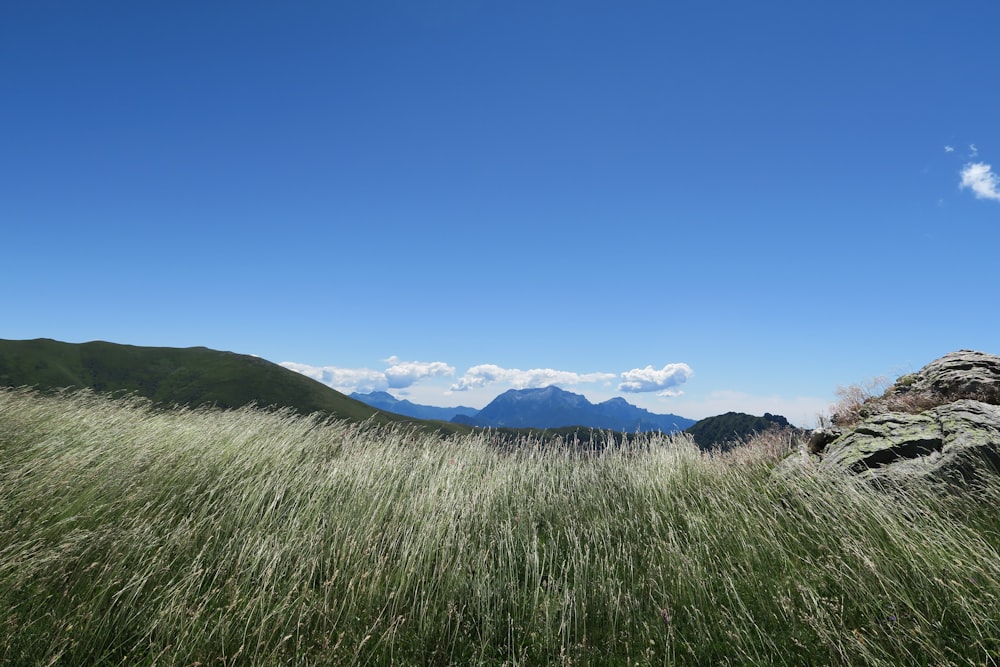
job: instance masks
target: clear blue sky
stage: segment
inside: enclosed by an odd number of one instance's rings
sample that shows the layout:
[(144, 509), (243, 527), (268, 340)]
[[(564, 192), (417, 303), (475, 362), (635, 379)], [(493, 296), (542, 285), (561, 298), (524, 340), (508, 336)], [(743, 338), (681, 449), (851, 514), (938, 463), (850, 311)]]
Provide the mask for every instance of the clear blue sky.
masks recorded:
[(1000, 354), (1000, 85), (1000, 4), (993, 0), (885, 2), (698, 2), (486, 1), (173, 2), (8, 0), (0, 4), (0, 224), (5, 282), (0, 337), (213, 347), (290, 363), (344, 389), (386, 388), (420, 403), (481, 406), (504, 389), (554, 382), (599, 401), (618, 394), (648, 409), (698, 418), (730, 410), (780, 413), (803, 425), (833, 399), (836, 386), (914, 369), (963, 346)]

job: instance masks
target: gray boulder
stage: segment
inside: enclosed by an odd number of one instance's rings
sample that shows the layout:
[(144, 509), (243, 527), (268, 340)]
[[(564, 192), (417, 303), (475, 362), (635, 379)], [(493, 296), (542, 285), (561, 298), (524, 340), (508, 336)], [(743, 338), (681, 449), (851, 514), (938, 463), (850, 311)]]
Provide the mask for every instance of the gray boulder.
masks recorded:
[(944, 403), (969, 398), (992, 404), (1000, 404), (1000, 357), (982, 352), (967, 350), (960, 350), (946, 355), (930, 363), (915, 373), (900, 377), (883, 398), (888, 402), (908, 396), (921, 394), (933, 396)]
[(835, 427), (814, 431), (807, 444), (805, 453), (819, 468), (847, 472), (875, 481), (928, 479), (966, 483), (1000, 474), (1000, 357), (971, 350), (961, 350), (941, 357), (915, 373), (903, 376), (883, 395), (868, 400), (851, 414), (834, 416)]
[(895, 412), (879, 414), (865, 420), (850, 431), (828, 443), (822, 452), (819, 468), (847, 471), (874, 481), (901, 481), (924, 479), (963, 483), (969, 483), (1000, 473), (1000, 406), (969, 399), (962, 399), (915, 414)]

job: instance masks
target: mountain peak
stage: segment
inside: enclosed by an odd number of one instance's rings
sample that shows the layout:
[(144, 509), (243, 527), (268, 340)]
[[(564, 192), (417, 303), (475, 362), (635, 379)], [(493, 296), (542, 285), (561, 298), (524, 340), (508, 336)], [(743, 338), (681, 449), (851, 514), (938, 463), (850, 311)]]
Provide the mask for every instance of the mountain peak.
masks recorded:
[(551, 385), (542, 388), (512, 389), (501, 394), (474, 416), (461, 422), (484, 427), (531, 428), (556, 428), (573, 426), (629, 432), (650, 431), (676, 432), (693, 425), (696, 421), (670, 414), (658, 415), (630, 404), (624, 398), (616, 397), (595, 405), (584, 396)]
[(627, 406), (634, 407), (623, 398), (621, 397), (614, 397), (603, 402), (597, 405), (612, 406), (619, 407), (623, 407)]
[(555, 385), (548, 385), (543, 387), (539, 387), (518, 389), (511, 389), (502, 393), (498, 398), (504, 396), (519, 398), (526, 398), (530, 399), (540, 397), (563, 396), (584, 398), (583, 396), (563, 389)]
[(439, 407), (415, 404), (405, 399), (398, 399), (386, 391), (375, 391), (365, 394), (354, 392), (349, 397), (373, 407), (388, 412), (418, 419), (445, 421), (454, 421), (456, 417), (475, 415), (478, 411), (474, 408), (464, 406), (448, 407)]

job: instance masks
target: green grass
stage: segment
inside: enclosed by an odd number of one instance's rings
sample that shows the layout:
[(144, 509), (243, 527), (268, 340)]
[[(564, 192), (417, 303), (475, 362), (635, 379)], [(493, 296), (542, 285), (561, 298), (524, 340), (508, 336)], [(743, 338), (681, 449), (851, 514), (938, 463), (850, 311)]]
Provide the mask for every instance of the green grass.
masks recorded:
[(501, 665), (988, 664), (1000, 651), (1000, 518), (995, 511), (1000, 485), (968, 495), (936, 495), (930, 491), (891, 496), (805, 468), (778, 476), (772, 470), (789, 443), (761, 440), (723, 455), (702, 454), (687, 437), (652, 437), (594, 455), (525, 441), (518, 448), (498, 447), (483, 433), (447, 439), (398, 427), (348, 423), (252, 409), (162, 411), (138, 400), (114, 401), (91, 394), (42, 395), (23, 390), (1, 390), (0, 409), (0, 663), (7, 665)]

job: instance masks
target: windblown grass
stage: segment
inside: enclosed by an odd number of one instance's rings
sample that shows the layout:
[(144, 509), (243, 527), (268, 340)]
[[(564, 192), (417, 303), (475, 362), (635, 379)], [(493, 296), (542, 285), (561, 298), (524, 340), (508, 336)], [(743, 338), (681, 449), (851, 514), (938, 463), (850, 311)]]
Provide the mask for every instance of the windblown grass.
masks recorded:
[(51, 397), (8, 389), (0, 395), (0, 663), (9, 665), (203, 665), (850, 664), (989, 664), (1000, 651), (1000, 518), (995, 511), (1000, 485), (971, 496), (918, 493), (890, 496), (803, 468), (777, 477), (772, 471), (790, 443), (757, 441), (727, 454), (703, 455), (685, 437), (657, 437), (591, 454), (529, 442), (500, 449), (483, 434), (445, 440), (400, 429), (331, 422), (265, 411), (159, 411), (140, 401), (112, 401), (87, 393)]

